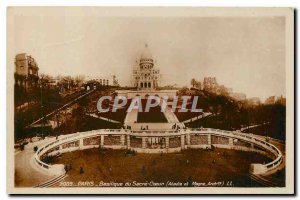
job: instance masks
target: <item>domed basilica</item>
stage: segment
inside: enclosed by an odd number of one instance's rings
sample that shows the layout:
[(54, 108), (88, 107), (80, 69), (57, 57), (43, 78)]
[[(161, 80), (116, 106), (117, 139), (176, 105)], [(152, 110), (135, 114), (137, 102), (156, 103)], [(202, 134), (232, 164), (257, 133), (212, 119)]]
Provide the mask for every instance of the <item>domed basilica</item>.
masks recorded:
[(146, 43), (144, 51), (141, 56), (138, 69), (134, 69), (133, 72), (133, 86), (137, 88), (139, 90), (152, 90), (157, 88), (160, 80), (160, 74), (158, 69), (155, 69), (153, 57), (152, 56)]
[(157, 96), (161, 97), (166, 96), (172, 99), (175, 95), (176, 97), (177, 90), (171, 90), (159, 89), (158, 86), (162, 87), (161, 82), (161, 77), (160, 70), (155, 68), (155, 63), (151, 53), (150, 52), (147, 44), (146, 44), (142, 54), (141, 55), (139, 62), (137, 62), (138, 66), (136, 66), (133, 70), (131, 81), (132, 81), (132, 87), (136, 88), (132, 90), (116, 90), (116, 92), (119, 96), (123, 96), (130, 99), (134, 98), (135, 96), (139, 96), (143, 99), (147, 98), (149, 96)]

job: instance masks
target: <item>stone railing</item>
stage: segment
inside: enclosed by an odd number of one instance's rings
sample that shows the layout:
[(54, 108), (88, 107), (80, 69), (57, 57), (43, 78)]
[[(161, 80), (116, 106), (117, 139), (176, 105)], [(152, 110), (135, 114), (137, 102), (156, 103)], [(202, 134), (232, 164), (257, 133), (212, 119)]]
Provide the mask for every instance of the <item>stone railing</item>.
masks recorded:
[(41, 160), (41, 156), (43, 156), (48, 150), (54, 148), (52, 147), (57, 145), (55, 144), (59, 141), (57, 140), (53, 142), (51, 142), (45, 145), (37, 150), (34, 156), (34, 158), (36, 162), (41, 168), (42, 169), (46, 170), (51, 173), (56, 175), (60, 175), (65, 173), (64, 168), (64, 166), (60, 164), (52, 165), (50, 165), (42, 161)]
[[(238, 139), (258, 146), (264, 149), (270, 155), (275, 158), (272, 162), (265, 164), (251, 164), (251, 167), (250, 172), (254, 173), (255, 174), (262, 174), (275, 169), (276, 168), (282, 163), (282, 154), (280, 150), (277, 147), (270, 143), (262, 139), (258, 136), (251, 134), (247, 134), (239, 132), (226, 131), (222, 130), (207, 128), (201, 128), (199, 129), (188, 129), (190, 133), (197, 133), (217, 135), (224, 137), (235, 139)], [(230, 148), (234, 149), (233, 145)]]
[[(224, 148), (249, 151), (255, 151), (269, 156), (273, 158), (272, 162), (265, 164), (251, 164), (250, 172), (254, 174), (262, 174), (276, 169), (282, 162), (282, 154), (278, 148), (260, 137), (252, 134), (247, 134), (239, 132), (234, 132), (208, 128), (199, 128), (195, 129), (167, 130), (147, 130), (133, 131), (125, 129), (102, 129), (77, 133), (69, 135), (61, 136), (57, 139), (48, 143), (37, 150), (35, 154), (35, 161), (43, 169), (55, 174), (59, 174), (64, 173), (64, 165), (50, 165), (43, 162), (41, 158), (46, 155), (55, 155), (58, 153), (63, 153), (72, 151), (99, 147), (117, 149), (132, 149), (144, 153), (168, 153), (182, 151), (180, 150), (191, 148), (210, 148), (213, 146), (220, 148)], [(199, 144), (195, 144), (195, 140), (191, 145), (191, 135), (207, 136)], [(99, 138), (99, 142), (97, 144), (87, 145), (83, 141), (84, 139), (95, 138), (95, 137)], [(220, 137), (221, 144), (214, 144), (211, 138), (212, 137)], [(237, 141), (240, 141), (249, 144), (250, 147), (246, 146), (239, 146)], [(177, 142), (180, 140), (180, 146), (172, 144), (175, 137)], [(116, 142), (119, 136), (121, 142)], [(115, 138), (109, 138), (111, 134)], [(207, 144), (203, 144), (203, 141), (207, 141)], [(132, 139), (132, 145), (129, 143)], [(229, 141), (223, 143), (221, 141)], [(136, 142), (140, 142), (140, 144), (136, 144)], [(259, 146), (259, 149), (254, 148)], [(172, 140), (170, 145), (170, 139)]]

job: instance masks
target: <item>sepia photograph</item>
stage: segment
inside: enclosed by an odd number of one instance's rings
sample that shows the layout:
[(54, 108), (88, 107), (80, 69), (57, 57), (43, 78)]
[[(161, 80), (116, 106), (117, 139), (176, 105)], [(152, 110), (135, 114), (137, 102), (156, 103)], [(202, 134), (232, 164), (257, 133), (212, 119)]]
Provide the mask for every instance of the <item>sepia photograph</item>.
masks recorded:
[(116, 7), (7, 7), (7, 64), (6, 68), (7, 106), (7, 193), (12, 194), (228, 194), (294, 194), (294, 153), (294, 8), (258, 8)]

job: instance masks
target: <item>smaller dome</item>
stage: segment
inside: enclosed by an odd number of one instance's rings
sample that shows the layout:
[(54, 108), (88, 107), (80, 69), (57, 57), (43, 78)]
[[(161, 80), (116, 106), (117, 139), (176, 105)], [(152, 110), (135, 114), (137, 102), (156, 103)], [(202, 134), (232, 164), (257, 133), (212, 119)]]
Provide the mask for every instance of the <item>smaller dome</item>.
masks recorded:
[(153, 59), (152, 55), (149, 50), (148, 46), (146, 43), (145, 48), (141, 56), (141, 60), (143, 60), (152, 59), (153, 61)]

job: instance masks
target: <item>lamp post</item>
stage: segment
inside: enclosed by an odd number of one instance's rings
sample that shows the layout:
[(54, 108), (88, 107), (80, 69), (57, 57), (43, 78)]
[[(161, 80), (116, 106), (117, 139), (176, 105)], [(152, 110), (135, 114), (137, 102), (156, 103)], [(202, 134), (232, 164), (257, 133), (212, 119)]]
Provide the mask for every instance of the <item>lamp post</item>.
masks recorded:
[(45, 121), (44, 117), (45, 118), (43, 110), (44, 110), (43, 103), (43, 76), (41, 79), (41, 83), (40, 90), (41, 88), (40, 94), (41, 94), (40, 98), (40, 102), (41, 106), (40, 105), (41, 110), (41, 114), (42, 120), (41, 129), (42, 137), (44, 137), (44, 126), (45, 124), (44, 119)]

